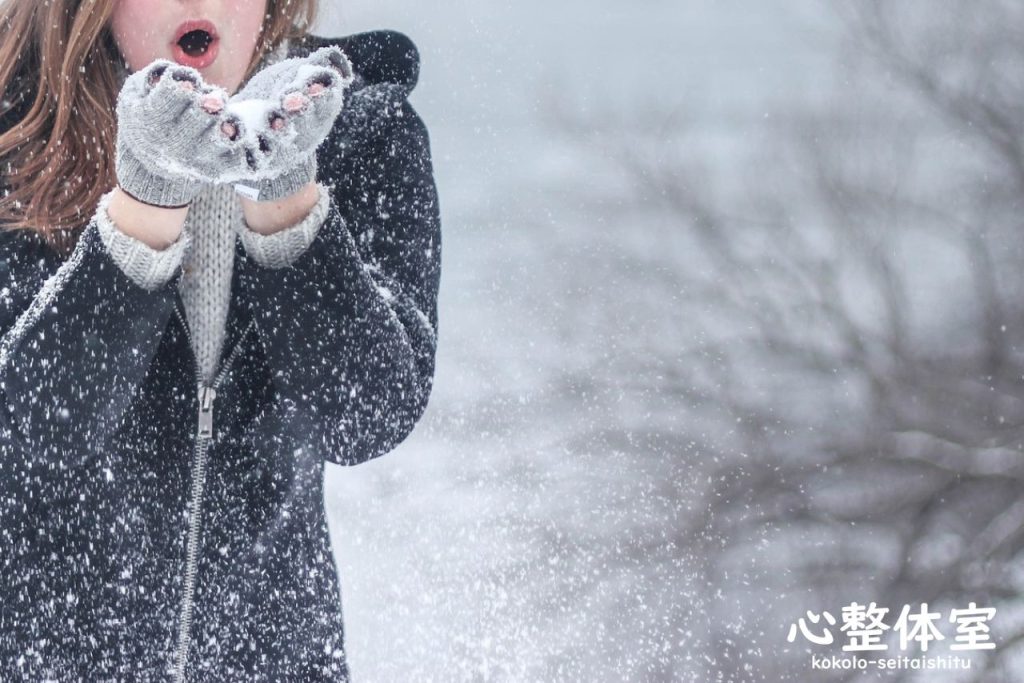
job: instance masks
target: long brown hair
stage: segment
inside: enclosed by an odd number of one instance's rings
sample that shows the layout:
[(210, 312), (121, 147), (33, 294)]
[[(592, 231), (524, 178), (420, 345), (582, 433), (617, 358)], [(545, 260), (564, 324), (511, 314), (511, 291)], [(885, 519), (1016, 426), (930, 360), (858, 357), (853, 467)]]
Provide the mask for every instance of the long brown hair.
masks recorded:
[[(77, 238), (76, 230), (89, 223), (100, 196), (116, 185), (114, 162), (116, 135), (116, 100), (126, 67), (109, 27), (116, 0), (0, 0), (0, 137), (0, 229), (35, 229), (56, 250), (66, 256)], [(267, 0), (266, 16), (245, 77), (250, 76), (265, 54), (278, 48), (283, 41), (306, 36), (316, 18), (318, 0)]]

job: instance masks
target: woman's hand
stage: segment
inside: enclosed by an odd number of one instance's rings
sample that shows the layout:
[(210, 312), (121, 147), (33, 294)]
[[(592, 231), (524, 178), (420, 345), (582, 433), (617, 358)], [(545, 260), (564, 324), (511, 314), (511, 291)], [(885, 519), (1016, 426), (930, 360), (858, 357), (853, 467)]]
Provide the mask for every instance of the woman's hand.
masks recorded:
[(228, 126), (234, 125), (242, 150), (239, 167), (221, 175), (220, 182), (235, 182), (251, 189), (250, 198), (265, 201), (279, 200), (295, 193), (316, 179), (316, 149), (328, 135), (344, 105), (344, 92), (353, 79), (352, 65), (339, 47), (327, 46), (303, 58), (291, 58), (270, 66), (255, 74), (243, 89), (230, 98), (225, 108)]
[(119, 186), (132, 197), (142, 202), (161, 207), (178, 207), (189, 204), (206, 182), (214, 182), (227, 170), (237, 168), (244, 153), (234, 120), (224, 111), (229, 95), (221, 88), (205, 84), (198, 71), (167, 60), (159, 59), (128, 77), (118, 97), (117, 112), (117, 146), (116, 169)]

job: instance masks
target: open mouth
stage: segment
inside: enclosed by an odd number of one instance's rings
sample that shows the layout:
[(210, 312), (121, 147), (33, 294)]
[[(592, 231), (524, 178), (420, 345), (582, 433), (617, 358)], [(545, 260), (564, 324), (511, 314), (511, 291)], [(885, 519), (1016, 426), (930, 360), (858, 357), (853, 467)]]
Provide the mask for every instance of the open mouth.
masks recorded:
[(212, 34), (205, 30), (199, 29), (190, 31), (185, 34), (178, 40), (178, 44), (186, 54), (192, 57), (197, 57), (205, 54), (212, 43), (214, 39)]
[(219, 43), (219, 39), (213, 23), (207, 20), (190, 20), (182, 23), (175, 32), (175, 38), (171, 46), (176, 61), (182, 64), (196, 68), (203, 68), (210, 65), (216, 57)]

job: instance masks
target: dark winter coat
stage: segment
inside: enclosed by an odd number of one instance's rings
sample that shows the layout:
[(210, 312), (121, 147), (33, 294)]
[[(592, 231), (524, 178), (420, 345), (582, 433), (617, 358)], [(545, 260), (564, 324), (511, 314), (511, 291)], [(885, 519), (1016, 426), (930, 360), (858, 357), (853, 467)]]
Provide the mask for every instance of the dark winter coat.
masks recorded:
[(72, 255), (60, 259), (31, 231), (0, 231), (0, 631), (0, 681), (348, 681), (340, 595), (323, 503), (324, 461), (352, 466), (390, 451), (408, 435), (426, 407), (434, 373), (441, 241), (439, 211), (426, 127), (406, 98), (418, 79), (418, 52), (406, 36), (383, 30), (331, 40), (314, 37), (292, 45), (290, 57), (335, 43), (349, 56), (356, 74), (347, 105), (318, 153), (318, 180), (333, 187), (329, 216), (311, 246), (289, 268), (261, 268), (237, 242), (226, 343), (213, 390), (201, 386), (177, 287), (181, 272), (157, 291), (146, 291), (127, 277), (106, 252), (93, 222), (83, 229)]

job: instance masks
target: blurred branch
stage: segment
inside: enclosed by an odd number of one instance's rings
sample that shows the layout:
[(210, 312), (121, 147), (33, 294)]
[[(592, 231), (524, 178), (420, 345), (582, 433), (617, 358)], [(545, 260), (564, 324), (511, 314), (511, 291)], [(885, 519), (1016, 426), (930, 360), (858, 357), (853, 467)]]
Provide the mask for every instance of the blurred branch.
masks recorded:
[[(1024, 9), (1011, 3), (944, 2), (941, 13), (932, 4), (867, 1), (842, 4), (850, 63), (864, 63), (864, 82), (845, 83), (830, 107), (794, 112), (773, 148), (764, 150), (773, 176), (742, 169), (754, 191), (744, 198), (720, 192), (721, 168), (705, 162), (691, 138), (696, 125), (681, 108), (586, 113), (553, 97), (545, 108), (547, 122), (585, 153), (623, 178), (639, 211), (659, 211), (669, 229), (651, 232), (648, 253), (619, 252), (621, 273), (640, 272), (650, 301), (674, 302), (663, 314), (684, 320), (699, 341), (680, 345), (669, 355), (639, 353), (615, 360), (615, 390), (641, 392), (657, 376), (657, 395), (692, 413), (713, 412), (734, 450), (708, 448), (721, 462), (709, 473), (704, 512), (680, 523), (675, 547), (721, 552), (706, 562), (707, 572), (740, 572), (736, 557), (762, 558), (766, 530), (795, 536), (826, 528), (837, 540), (862, 529), (886, 530), (898, 540), (894, 556), (869, 572), (866, 557), (788, 557), (795, 584), (838, 588), (852, 573), (876, 577), (872, 599), (880, 603), (1016, 599), (1007, 575), (1024, 548), (1024, 357), (1024, 252), (1008, 253), (1005, 240), (1019, 236), (1019, 198), (1024, 192), (1024, 100), (1024, 42), (1020, 38)], [(921, 554), (931, 539), (957, 538), (955, 554), (940, 562)], [(921, 152), (950, 141), (963, 165), (947, 168)], [(939, 310), (922, 304), (921, 279), (927, 278), (948, 294)], [(985, 670), (1002, 668), (1024, 631), (1010, 634)], [(940, 246), (963, 264), (962, 272), (928, 258)], [(831, 492), (864, 491), (861, 508)], [(783, 159), (792, 159), (792, 175), (785, 178)], [(913, 496), (895, 482), (914, 482)]]

